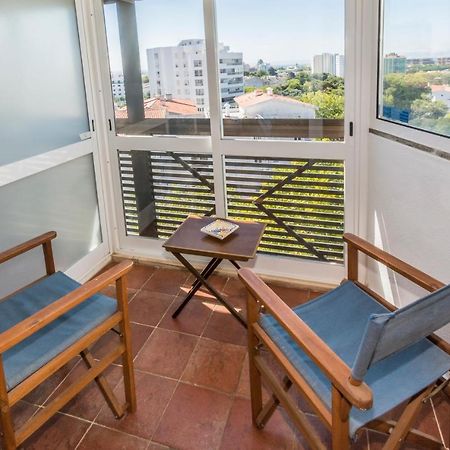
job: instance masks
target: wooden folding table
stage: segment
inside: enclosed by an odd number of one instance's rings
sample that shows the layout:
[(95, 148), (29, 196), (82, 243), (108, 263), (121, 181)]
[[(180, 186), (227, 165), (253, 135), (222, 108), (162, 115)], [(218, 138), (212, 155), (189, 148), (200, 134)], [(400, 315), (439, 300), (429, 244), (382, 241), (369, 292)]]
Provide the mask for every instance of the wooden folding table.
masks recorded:
[[(191, 216), (186, 219), (169, 239), (163, 244), (164, 248), (175, 256), (196, 278), (189, 292), (171, 317), (176, 318), (203, 284), (217, 299), (246, 328), (246, 320), (227, 301), (216, 288), (207, 281), (223, 260), (227, 260), (239, 270), (240, 266), (237, 261), (247, 261), (254, 258), (265, 228), (265, 224), (255, 222), (228, 220), (239, 225), (238, 229), (222, 241), (201, 232), (201, 228), (217, 219), (213, 217), (201, 217)], [(182, 254), (198, 255), (212, 258), (201, 273), (191, 265)]]

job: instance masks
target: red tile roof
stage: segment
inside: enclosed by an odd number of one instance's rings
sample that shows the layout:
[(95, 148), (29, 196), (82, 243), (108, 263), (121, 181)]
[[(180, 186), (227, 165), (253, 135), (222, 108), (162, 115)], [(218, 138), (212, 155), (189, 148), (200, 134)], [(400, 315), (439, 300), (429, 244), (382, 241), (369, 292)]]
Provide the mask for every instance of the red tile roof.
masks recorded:
[[(165, 118), (169, 116), (192, 116), (199, 115), (196, 104), (191, 101), (183, 99), (176, 99), (152, 98), (150, 99), (144, 100), (144, 104), (145, 118), (150, 118), (154, 119), (159, 118)], [(115, 117), (119, 119), (124, 119), (128, 118), (127, 107), (117, 108), (115, 112)]]
[(442, 92), (442, 91), (446, 92), (450, 92), (450, 86), (448, 85), (432, 85), (430, 86), (433, 93), (436, 92)]
[(307, 103), (302, 102), (291, 97), (284, 96), (280, 95), (267, 93), (260, 90), (256, 90), (254, 91), (234, 98), (235, 102), (241, 107), (245, 108), (246, 107), (251, 106), (265, 102), (276, 100), (296, 104), (300, 104), (313, 109), (318, 109), (314, 105)]

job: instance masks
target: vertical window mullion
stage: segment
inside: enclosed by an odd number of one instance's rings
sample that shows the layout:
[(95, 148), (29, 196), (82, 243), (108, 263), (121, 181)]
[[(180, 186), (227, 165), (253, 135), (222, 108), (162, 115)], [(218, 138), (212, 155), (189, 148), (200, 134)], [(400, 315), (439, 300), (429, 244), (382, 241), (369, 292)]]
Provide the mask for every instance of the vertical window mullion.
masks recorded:
[(208, 82), (211, 131), (211, 146), (213, 158), (216, 211), (218, 216), (225, 216), (226, 212), (225, 189), (225, 178), (223, 162), (223, 157), (221, 149), (222, 127), (221, 115), (222, 117), (218, 72), (219, 74), (217, 51), (218, 46), (217, 35), (216, 6), (214, 0), (203, 0), (204, 12), (204, 19), (206, 46), (206, 59), (208, 78)]

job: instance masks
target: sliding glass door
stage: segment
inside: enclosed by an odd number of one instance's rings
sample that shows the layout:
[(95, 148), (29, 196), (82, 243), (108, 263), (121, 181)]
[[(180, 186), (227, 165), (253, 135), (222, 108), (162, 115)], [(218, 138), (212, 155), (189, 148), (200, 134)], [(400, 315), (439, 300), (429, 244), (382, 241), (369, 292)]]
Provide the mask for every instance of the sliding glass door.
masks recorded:
[(110, 124), (109, 143), (115, 179), (116, 199), (122, 220), (119, 227), (120, 247), (125, 252), (136, 251), (143, 255), (163, 257), (161, 244), (189, 214), (215, 215), (266, 222), (267, 227), (257, 261), (260, 270), (287, 276), (303, 271), (306, 277), (314, 278), (315, 264), (321, 263), (330, 280), (342, 275), (344, 263), (342, 233), (356, 227), (353, 125), (355, 81), (353, 70), (355, 47), (354, 32), (356, 1), (350, 0), (313, 2), (306, 0), (265, 1), (205, 0), (145, 0), (133, 2), (107, 0), (96, 3), (97, 20), (105, 26), (100, 33), (101, 53), (109, 56), (103, 63), (104, 88)]
[[(90, 85), (85, 83), (86, 61), (84, 49), (80, 43), (84, 40), (81, 17), (83, 13), (81, 3), (73, 0), (23, 0), (19, 2), (0, 2), (0, 46), (2, 57), (1, 81), (3, 106), (0, 111), (1, 144), (0, 149), (0, 206), (1, 212), (0, 249), (5, 249), (49, 230), (54, 230), (59, 234), (54, 246), (57, 269), (67, 271), (77, 278), (85, 275), (109, 253), (106, 231), (101, 225), (103, 221), (102, 197), (97, 192), (97, 162), (96, 139), (92, 124)], [(0, 297), (45, 273), (39, 249), (30, 254), (2, 265), (0, 288)]]

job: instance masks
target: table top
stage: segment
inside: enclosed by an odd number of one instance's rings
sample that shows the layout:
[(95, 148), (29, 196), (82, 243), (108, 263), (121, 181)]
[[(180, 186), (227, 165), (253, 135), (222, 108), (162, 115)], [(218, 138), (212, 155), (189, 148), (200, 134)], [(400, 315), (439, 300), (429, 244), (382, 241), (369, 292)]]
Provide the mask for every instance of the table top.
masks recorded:
[(217, 217), (207, 217), (189, 216), (179, 227), (175, 232), (163, 245), (166, 250), (173, 253), (181, 253), (215, 257), (222, 259), (245, 261), (254, 258), (265, 228), (265, 224), (246, 221), (239, 221), (228, 219), (223, 219), (230, 222), (238, 224), (239, 228), (223, 240), (210, 236), (200, 231), (200, 229), (217, 219)]

